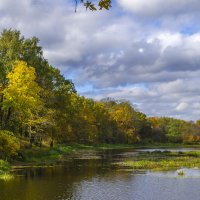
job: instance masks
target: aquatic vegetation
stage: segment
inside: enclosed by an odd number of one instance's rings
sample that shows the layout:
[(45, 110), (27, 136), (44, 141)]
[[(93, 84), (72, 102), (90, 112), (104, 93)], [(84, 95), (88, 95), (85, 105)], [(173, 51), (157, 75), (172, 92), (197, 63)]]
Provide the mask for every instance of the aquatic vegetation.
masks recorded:
[(184, 176), (185, 174), (186, 173), (182, 170), (177, 170), (177, 174), (180, 176)]
[[(155, 151), (157, 152), (145, 152), (139, 153), (136, 157), (131, 160), (128, 160), (117, 164), (121, 167), (130, 168), (137, 170), (143, 170), (162, 171), (171, 170), (175, 169), (179, 169), (184, 167), (189, 168), (200, 168), (200, 152), (174, 152), (170, 152), (164, 151), (166, 152), (161, 152)], [(183, 174), (180, 170), (180, 175), (182, 175)]]

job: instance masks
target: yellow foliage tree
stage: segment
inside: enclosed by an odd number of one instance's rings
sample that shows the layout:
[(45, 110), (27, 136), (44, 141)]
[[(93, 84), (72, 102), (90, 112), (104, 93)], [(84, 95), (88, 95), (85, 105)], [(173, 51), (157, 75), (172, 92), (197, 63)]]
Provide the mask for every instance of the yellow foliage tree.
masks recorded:
[(7, 124), (9, 120), (12, 115), (18, 119), (21, 123), (21, 124), (26, 125), (32, 126), (34, 123), (38, 123), (38, 121), (41, 121), (39, 114), (43, 107), (43, 103), (40, 97), (40, 94), (42, 90), (35, 81), (36, 79), (35, 69), (33, 67), (29, 67), (24, 61), (17, 61), (14, 66), (11, 72), (7, 74), (8, 83), (7, 87), (3, 90), (3, 108), (6, 114), (5, 120)]
[(117, 123), (119, 129), (123, 134), (125, 138), (126, 141), (124, 142), (129, 143), (133, 143), (138, 141), (139, 139), (138, 135), (137, 118), (137, 113), (134, 109), (129, 103), (130, 102), (121, 102), (123, 103), (116, 104), (111, 110), (111, 114), (113, 118)]

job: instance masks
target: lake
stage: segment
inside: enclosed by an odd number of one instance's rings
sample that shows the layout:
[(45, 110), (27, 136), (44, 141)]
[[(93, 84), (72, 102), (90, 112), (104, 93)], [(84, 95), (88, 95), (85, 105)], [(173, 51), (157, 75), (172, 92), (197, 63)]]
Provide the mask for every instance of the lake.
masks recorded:
[[(178, 176), (176, 171), (164, 172), (152, 172), (148, 171), (141, 173), (134, 173), (132, 170), (120, 169), (114, 163), (127, 159), (131, 159), (139, 150), (129, 149), (123, 150), (92, 151), (83, 153), (81, 156), (75, 156), (74, 158), (70, 158), (66, 162), (59, 166), (40, 168), (32, 168), (20, 169), (16, 171), (17, 177), (9, 182), (0, 181), (0, 200), (161, 200), (196, 200), (200, 199), (200, 171), (197, 169), (185, 169), (187, 176), (182, 177)], [(185, 151), (187, 149), (181, 149)]]

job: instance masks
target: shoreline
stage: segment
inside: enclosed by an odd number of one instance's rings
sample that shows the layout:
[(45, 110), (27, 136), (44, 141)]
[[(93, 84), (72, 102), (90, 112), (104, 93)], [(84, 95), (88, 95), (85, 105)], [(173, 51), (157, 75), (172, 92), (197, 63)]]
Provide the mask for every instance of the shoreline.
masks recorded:
[(60, 165), (70, 159), (72, 159), (76, 156), (83, 156), (85, 152), (86, 153), (93, 151), (115, 150), (132, 149), (165, 149), (174, 148), (172, 149), (181, 148), (192, 148), (196, 149), (200, 148), (200, 144), (174, 144), (168, 143), (164, 144), (159, 143), (161, 144), (136, 144), (132, 145), (126, 144), (113, 144), (91, 145), (82, 145), (78, 144), (74, 145), (58, 145), (52, 148), (48, 147), (32, 147), (34, 148), (24, 150), (20, 152), (23, 156), (23, 160), (14, 160), (13, 162), (9, 163), (6, 169), (5, 173), (1, 173), (0, 178), (2, 180), (8, 180), (12, 178), (15, 170), (24, 168), (43, 167), (52, 167), (56, 165)]
[(71, 145), (58, 145), (52, 148), (46, 147), (34, 147), (31, 149), (22, 150), (21, 152), (24, 156), (24, 160), (18, 161), (20, 160), (15, 160), (10, 164), (13, 166), (19, 166), (17, 165), (22, 164), (25, 166), (38, 164), (36, 165), (45, 164), (53, 164), (60, 161), (62, 162), (64, 157), (65, 159), (66, 157), (67, 156), (72, 157), (77, 154), (81, 155), (82, 154), (86, 152), (93, 151), (113, 150), (134, 149), (168, 149), (173, 148), (171, 149), (182, 148), (189, 148), (200, 149), (200, 144), (181, 144), (165, 143), (167, 144), (162, 143), (158, 144), (133, 144), (132, 145), (128, 144), (112, 144), (90, 145), (85, 145), (81, 144)]

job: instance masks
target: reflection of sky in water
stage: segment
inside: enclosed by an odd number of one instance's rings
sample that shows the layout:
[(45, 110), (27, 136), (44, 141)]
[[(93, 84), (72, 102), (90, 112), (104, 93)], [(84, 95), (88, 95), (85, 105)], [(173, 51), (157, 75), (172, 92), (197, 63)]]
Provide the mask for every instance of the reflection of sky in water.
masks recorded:
[[(22, 174), (24, 175), (14, 179), (9, 182), (0, 182), (0, 200), (200, 200), (200, 170), (196, 169), (182, 169), (185, 175), (183, 176), (179, 176), (177, 171), (159, 172), (147, 172), (143, 174), (135, 174), (131, 171), (120, 171), (112, 169), (112, 165), (116, 160), (121, 159), (133, 158), (133, 157), (137, 151), (129, 148), (129, 150), (112, 151), (88, 152), (84, 154), (79, 158), (71, 159), (62, 166), (58, 167), (25, 169), (18, 173)], [(178, 151), (182, 151), (185, 149), (175, 149)], [(82, 157), (88, 158), (83, 160)]]
[(152, 152), (159, 151), (163, 152), (167, 151), (174, 152), (185, 152), (196, 151), (200, 151), (200, 149), (198, 148), (177, 148), (173, 149), (173, 148), (168, 149), (167, 147), (167, 149), (165, 148), (161, 149), (163, 148), (158, 148), (156, 149), (137, 149), (137, 151), (142, 152)]
[(74, 189), (74, 196), (70, 199), (77, 200), (77, 199), (84, 200), (190, 200), (198, 200), (200, 195), (200, 179), (189, 178), (185, 179), (179, 178), (166, 178), (167, 176), (163, 175), (151, 174), (147, 174), (142, 175), (138, 175), (130, 174), (126, 177), (121, 175), (108, 177), (96, 177), (89, 181), (84, 181), (79, 183)]
[[(174, 171), (158, 172), (152, 172), (150, 171), (146, 173), (146, 175), (153, 176), (157, 176), (165, 178), (200, 178), (200, 169), (196, 168), (190, 169), (184, 168), (182, 168)], [(179, 175), (179, 172), (183, 172), (183, 174), (181, 175)]]

